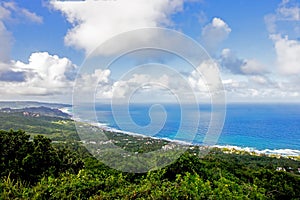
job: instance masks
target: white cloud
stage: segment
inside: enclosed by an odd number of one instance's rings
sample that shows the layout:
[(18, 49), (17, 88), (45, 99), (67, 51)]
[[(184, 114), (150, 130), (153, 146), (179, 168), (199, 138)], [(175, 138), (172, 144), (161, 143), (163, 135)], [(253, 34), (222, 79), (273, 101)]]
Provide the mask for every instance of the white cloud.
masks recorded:
[[(15, 78), (22, 79), (21, 81), (7, 80), (0, 80), (1, 92), (2, 95), (10, 94), (35, 95), (43, 95), (62, 94), (71, 93), (72, 83), (73, 85), (73, 80), (70, 80), (66, 74), (67, 72), (74, 71), (75, 66), (69, 59), (65, 58), (60, 58), (55, 55), (50, 55), (46, 52), (39, 52), (37, 53), (33, 53), (30, 57), (28, 63), (25, 63), (18, 61), (10, 63), (10, 69), (13, 74)], [(20, 78), (20, 74), (22, 77)]]
[[(119, 100), (125, 99), (129, 96), (134, 97), (137, 93), (139, 95), (147, 93), (152, 100), (156, 97), (161, 100), (168, 100), (176, 98), (182, 98), (186, 101), (193, 100), (192, 98), (198, 97), (205, 98), (210, 98), (213, 92), (218, 92), (222, 88), (218, 83), (219, 80), (216, 80), (217, 69), (216, 66), (217, 64), (213, 62), (205, 61), (195, 70), (194, 70), (189, 74), (182, 74), (166, 68), (158, 66), (153, 66), (151, 70), (148, 65), (130, 72), (124, 77), (119, 80), (113, 81), (109, 78), (110, 72), (105, 75), (107, 79), (98, 83), (97, 94), (97, 98), (102, 99), (108, 98), (121, 99)], [(87, 78), (79, 79), (78, 83), (82, 83), (88, 87), (92, 87), (96, 86), (88, 81), (91, 80), (95, 83), (91, 75), (84, 75), (81, 77), (89, 77)], [(93, 93), (93, 88), (92, 88), (85, 90)], [(103, 69), (100, 73), (104, 73)], [(206, 80), (202, 77), (206, 76)], [(158, 74), (156, 71), (160, 70)], [(83, 89), (77, 91), (84, 91)], [(143, 99), (147, 101), (148, 99)]]
[(170, 26), (172, 23), (169, 18), (172, 13), (180, 11), (183, 5), (183, 0), (154, 0), (150, 1), (146, 0), (133, 0), (127, 1), (123, 0), (113, 1), (83, 1), (77, 2), (52, 0), (51, 5), (56, 9), (62, 12), (73, 26), (68, 32), (65, 38), (65, 44), (76, 48), (85, 50), (86, 54), (90, 52), (100, 44), (113, 36), (126, 31), (147, 27)]
[(300, 21), (300, 9), (298, 4), (294, 5), (290, 5), (288, 4), (292, 1), (287, 0), (283, 0), (278, 9), (277, 8), (277, 13), (279, 20), (283, 20)]
[(221, 53), (220, 64), (221, 62), (222, 67), (226, 68), (227, 69), (231, 72), (235, 74), (248, 75), (252, 75), (265, 74), (268, 72), (265, 66), (258, 61), (254, 59), (242, 59), (237, 57), (234, 52), (233, 52), (229, 49), (223, 49)]
[[(149, 99), (168, 100), (175, 94), (180, 96), (184, 96), (191, 92), (199, 98), (209, 99), (211, 94), (207, 86), (211, 86), (212, 90), (218, 90), (221, 88), (212, 84), (217, 81), (213, 79), (215, 72), (215, 65), (210, 62), (204, 62), (198, 68), (208, 80), (203, 79), (199, 72), (194, 69), (189, 75), (166, 73), (162, 69), (161, 73), (148, 73), (143, 69), (138, 73), (134, 73), (124, 79), (113, 81), (111, 78), (111, 71), (108, 69), (104, 70), (98, 69), (90, 74), (83, 74), (77, 77), (77, 86), (82, 93), (95, 93), (97, 99), (123, 98), (128, 95), (137, 88), (149, 95), (142, 96)], [(21, 95), (22, 97), (31, 96), (40, 97), (57, 95), (65, 99), (71, 98), (74, 80), (67, 77), (67, 72), (74, 73), (75, 66), (71, 61), (66, 58), (61, 58), (55, 55), (50, 55), (46, 52), (32, 53), (27, 64), (19, 61), (11, 63), (11, 69), (16, 73), (11, 75), (16, 78), (22, 76), (20, 81), (0, 81), (0, 92), (5, 96), (14, 96)], [(241, 79), (231, 78), (222, 81), (229, 96), (245, 99), (250, 98), (271, 98), (281, 96), (296, 98), (296, 95), (300, 92), (299, 87), (295, 87), (300, 81), (296, 82), (284, 81), (275, 84), (266, 77), (262, 75), (255, 75), (247, 77), (249, 79)], [(86, 96), (80, 96), (83, 100)], [(183, 79), (177, 77), (182, 75)], [(25, 79), (22, 81), (23, 75)]]
[[(183, 91), (185, 86), (188, 82), (183, 84), (181, 79), (173, 75), (167, 74), (169, 73), (162, 68), (162, 72), (158, 74), (147, 73), (147, 70), (142, 70), (143, 72), (139, 72), (127, 74), (126, 78), (121, 79), (113, 82), (112, 80), (109, 81), (110, 85), (104, 84), (102, 83), (98, 84), (98, 88), (97, 95), (98, 98), (108, 98), (123, 99), (129, 96), (134, 94), (132, 93), (138, 92), (139, 95), (142, 92), (146, 92), (149, 94), (155, 95), (157, 93), (166, 93), (171, 94), (165, 91), (171, 91), (177, 94)], [(182, 75), (176, 74), (180, 76)]]
[(241, 69), (241, 65), (242, 67), (245, 63), (246, 62), (242, 59), (239, 59), (235, 54), (235, 53), (231, 51), (232, 50), (226, 48), (222, 50), (221, 55), (220, 62), (221, 66), (227, 69), (231, 72), (235, 74), (243, 74), (242, 70)]
[(288, 36), (283, 37), (279, 35), (271, 35), (271, 39), (272, 39), (275, 45), (275, 48), (277, 56), (277, 62), (278, 68), (281, 73), (285, 75), (299, 75), (300, 73), (300, 42), (296, 40), (289, 40)]
[(67, 72), (75, 66), (66, 58), (60, 58), (57, 56), (52, 56), (47, 53), (33, 53), (30, 57), (28, 63), (23, 63), (19, 61), (13, 61), (10, 57), (10, 52), (13, 41), (13, 36), (6, 27), (6, 23), (12, 22), (28, 22), (41, 23), (43, 22), (43, 18), (28, 10), (20, 7), (15, 2), (0, 2), (0, 41), (1, 45), (0, 52), (0, 91), (1, 95), (6, 96), (22, 94), (23, 95), (28, 95), (32, 94), (37, 95), (46, 95), (52, 93), (60, 93), (59, 89), (62, 87), (67, 87), (69, 80), (67, 80), (63, 73)]
[(253, 82), (260, 85), (265, 85), (269, 83), (269, 81), (266, 77), (262, 76), (256, 76), (258, 75), (254, 76), (251, 76), (249, 79)]
[(222, 81), (227, 94), (227, 99), (230, 101), (247, 101), (245, 102), (254, 101), (264, 101), (268, 102), (275, 101), (299, 101), (300, 87), (300, 83), (299, 78), (291, 79), (292, 78), (284, 79), (276, 77), (276, 79), (271, 79), (270, 77), (263, 75), (251, 75), (246, 77), (238, 75), (231, 75), (230, 78), (225, 79)]
[[(131, 92), (137, 88), (142, 88), (147, 84), (153, 83), (155, 80), (150, 75), (146, 74), (133, 74), (131, 78), (130, 79), (125, 81), (125, 80), (118, 81), (113, 84), (112, 91), (113, 96), (111, 97), (118, 98), (123, 98), (130, 94)], [(151, 86), (146, 89), (148, 89), (152, 88)]]
[[(102, 100), (126, 100), (128, 97), (133, 98), (139, 98), (140, 95), (145, 95), (149, 97), (153, 100), (157, 97), (161, 97), (162, 94), (167, 100), (170, 96), (170, 91), (177, 93), (184, 91), (184, 84), (180, 84), (182, 80), (170, 75), (165, 73), (166, 72), (163, 68), (161, 73), (154, 74), (149, 72), (145, 67), (143, 70), (140, 70), (129, 72), (118, 80), (113, 80), (111, 77), (111, 71), (108, 69), (103, 70), (99, 69), (96, 70), (92, 73), (83, 73), (77, 78), (75, 87), (76, 87), (75, 97), (80, 97), (79, 102), (82, 99), (87, 99), (87, 97), (94, 98)], [(146, 101), (150, 99), (141, 99)]]
[(206, 46), (210, 52), (211, 51), (216, 50), (219, 44), (227, 38), (231, 31), (231, 29), (222, 19), (218, 18), (213, 18), (212, 22), (208, 24), (203, 28), (202, 33), (203, 40), (206, 45)]
[(83, 94), (86, 93), (94, 93), (96, 88), (94, 87), (98, 87), (97, 90), (98, 93), (97, 96), (103, 98), (110, 98), (111, 96), (111, 87), (112, 89), (110, 77), (111, 71), (108, 69), (105, 70), (97, 69), (91, 74), (87, 74), (87, 73), (82, 74), (78, 77), (77, 78), (75, 87), (77, 87), (76, 90)]
[(275, 12), (276, 13), (266, 15), (264, 19), (265, 19), (265, 21), (268, 31), (273, 34), (277, 32), (278, 30), (278, 22), (282, 21), (287, 22), (300, 22), (300, 10), (299, 3), (296, 2), (298, 1), (288, 0), (282, 0)]
[(219, 90), (222, 90), (222, 86), (218, 83), (220, 83), (219, 78), (219, 71), (217, 62), (208, 60), (206, 60), (201, 63), (196, 69), (192, 71), (188, 77), (188, 80), (192, 88), (197, 92), (202, 92), (202, 96), (205, 92), (207, 96), (210, 96), (209, 92), (215, 92)]
[(266, 67), (258, 61), (254, 59), (244, 60), (244, 65), (241, 66), (241, 71), (245, 74), (263, 74), (267, 72), (266, 69)]
[(43, 85), (47, 88), (51, 88), (57, 90), (60, 88), (68, 86), (68, 79), (65, 74), (68, 71), (72, 71), (75, 67), (69, 59), (65, 58), (60, 58), (56, 55), (50, 55), (46, 52), (37, 52), (39, 53), (34, 53), (30, 56), (28, 64), (23, 63), (19, 61), (15, 63), (16, 68), (22, 69), (27, 72), (28, 76), (27, 77), (27, 82), (34, 86), (39, 86)]
[(248, 101), (252, 99), (253, 97), (257, 101), (264, 99), (268, 101), (270, 98), (274, 97), (274, 95), (270, 95), (271, 92), (278, 90), (273, 88), (269, 89), (269, 85), (264, 82), (262, 84), (261, 81), (263, 81), (263, 77), (259, 76), (253, 76), (249, 78), (249, 81), (243, 80), (239, 80), (235, 78), (231, 79), (224, 80), (223, 82), (227, 95), (229, 101)]
[(265, 20), (268, 30), (270, 33), (270, 38), (274, 44), (274, 47), (276, 55), (276, 60), (274, 69), (274, 73), (276, 76), (277, 82), (267, 80), (267, 82), (262, 79), (256, 78), (256, 80), (252, 78), (252, 81), (259, 84), (259, 82), (266, 85), (272, 85), (268, 88), (269, 96), (277, 96), (277, 98), (287, 98), (290, 100), (299, 98), (298, 94), (300, 90), (299, 86), (300, 64), (300, 41), (291, 38), (298, 37), (299, 33), (300, 13), (299, 2), (291, 0), (282, 0), (274, 14), (270, 14), (265, 16)]

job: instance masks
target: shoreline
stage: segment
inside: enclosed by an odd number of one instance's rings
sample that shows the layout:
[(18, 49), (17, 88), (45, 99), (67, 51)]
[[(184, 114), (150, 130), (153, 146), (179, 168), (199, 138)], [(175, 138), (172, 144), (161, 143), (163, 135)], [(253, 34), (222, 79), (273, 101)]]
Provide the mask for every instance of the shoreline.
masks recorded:
[(215, 145), (211, 147), (215, 147), (221, 149), (223, 152), (228, 153), (236, 153), (241, 154), (239, 153), (245, 152), (249, 153), (251, 155), (255, 155), (262, 156), (264, 155), (272, 157), (277, 157), (294, 158), (298, 160), (300, 160), (300, 150), (288, 149), (269, 149), (259, 150), (255, 148), (251, 147), (244, 147), (229, 145)]
[(75, 121), (86, 123), (90, 125), (101, 129), (101, 130), (110, 132), (115, 133), (119, 133), (131, 136), (137, 137), (150, 138), (156, 140), (163, 140), (174, 143), (187, 146), (192, 146), (190, 147), (197, 146), (207, 148), (217, 148), (221, 150), (225, 153), (232, 153), (241, 154), (244, 152), (251, 154), (249, 155), (259, 156), (282, 157), (287, 158), (291, 158), (295, 159), (300, 160), (300, 150), (294, 149), (272, 149), (268, 148), (261, 150), (257, 149), (254, 147), (245, 147), (227, 144), (226, 145), (222, 145), (216, 144), (211, 146), (207, 146), (199, 144), (191, 143), (179, 140), (175, 140), (168, 138), (162, 138), (144, 135), (143, 134), (126, 131), (120, 130), (109, 126), (109, 124), (105, 123), (98, 122), (96, 123), (84, 121), (80, 119), (77, 119), (73, 118), (73, 115), (71, 110), (70, 112), (70, 107), (65, 107), (58, 109), (61, 111), (71, 116), (70, 118)]

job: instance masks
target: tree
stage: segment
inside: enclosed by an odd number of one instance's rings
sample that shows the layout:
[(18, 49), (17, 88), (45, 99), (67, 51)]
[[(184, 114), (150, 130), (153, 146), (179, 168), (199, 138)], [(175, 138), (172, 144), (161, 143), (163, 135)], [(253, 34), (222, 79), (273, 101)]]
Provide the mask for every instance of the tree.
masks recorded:
[(19, 179), (31, 183), (35, 183), (43, 177), (52, 176), (58, 176), (62, 172), (68, 171), (72, 173), (76, 173), (83, 167), (83, 163), (76, 153), (64, 148), (58, 149), (53, 146), (50, 139), (40, 135), (34, 137), (33, 141), (30, 141), (30, 136), (21, 130), (15, 131), (12, 130), (8, 131), (0, 131), (0, 173), (0, 177), (8, 176), (13, 179)]

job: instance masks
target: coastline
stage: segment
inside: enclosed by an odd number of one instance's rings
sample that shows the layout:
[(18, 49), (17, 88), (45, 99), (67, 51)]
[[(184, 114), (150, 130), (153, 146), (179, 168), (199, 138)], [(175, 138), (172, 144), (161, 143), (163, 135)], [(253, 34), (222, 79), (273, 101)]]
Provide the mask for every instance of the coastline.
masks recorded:
[(263, 156), (278, 157), (278, 158), (281, 157), (290, 158), (300, 160), (300, 150), (286, 149), (269, 149), (259, 150), (252, 147), (242, 147), (230, 145), (215, 145), (211, 147), (213, 147), (221, 149), (222, 151), (226, 153), (230, 153), (243, 154), (243, 152), (246, 152), (250, 154), (251, 155)]
[(221, 150), (225, 153), (245, 154), (245, 153), (256, 156), (264, 156), (275, 157), (279, 158), (282, 157), (300, 160), (300, 150), (294, 149), (264, 149), (260, 150), (255, 148), (256, 147), (245, 147), (227, 144), (223, 145), (216, 144), (211, 146), (205, 146), (200, 144), (190, 143), (184, 141), (171, 139), (169, 138), (162, 138), (151, 136), (144, 135), (139, 133), (132, 132), (120, 130), (109, 126), (109, 124), (105, 123), (98, 122), (96, 123), (86, 121), (79, 119), (73, 117), (73, 115), (72, 110), (71, 112), (72, 107), (62, 107), (64, 108), (59, 108), (59, 110), (71, 116), (70, 118), (75, 121), (86, 123), (92, 126), (99, 128), (104, 131), (106, 131), (114, 133), (119, 133), (131, 136), (136, 137), (148, 138), (156, 140), (162, 140), (174, 143), (181, 145), (193, 147), (197, 146), (205, 148), (209, 148), (211, 149), (216, 148)]
[(71, 107), (64, 107), (60, 108), (56, 108), (59, 110), (64, 113), (69, 115), (69, 117), (70, 115), (72, 120), (73, 118), (73, 114), (71, 110), (69, 110), (73, 108)]

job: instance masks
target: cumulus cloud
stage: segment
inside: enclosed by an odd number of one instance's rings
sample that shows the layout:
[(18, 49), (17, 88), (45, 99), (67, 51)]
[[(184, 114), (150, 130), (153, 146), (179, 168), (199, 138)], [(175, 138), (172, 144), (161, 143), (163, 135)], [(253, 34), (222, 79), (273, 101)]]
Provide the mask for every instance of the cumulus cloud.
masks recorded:
[[(299, 4), (297, 1), (289, 0), (282, 0), (275, 12), (265, 16), (266, 27), (270, 34), (270, 38), (274, 44), (274, 47), (276, 55), (276, 61), (273, 66), (267, 67), (256, 59), (250, 59), (240, 58), (233, 52), (229, 49), (223, 49), (219, 60), (226, 78), (223, 82), (225, 88), (227, 92), (227, 96), (232, 100), (233, 99), (248, 101), (252, 99), (255, 100), (272, 101), (272, 99), (283, 100), (299, 100), (299, 84), (300, 62), (299, 58), (300, 52), (300, 44), (299, 40), (290, 38), (299, 37), (300, 13)], [(287, 36), (282, 36), (287, 34)]]
[[(98, 99), (124, 98), (137, 88), (142, 92), (149, 94), (147, 98), (163, 100), (172, 98), (172, 93), (183, 96), (192, 92), (198, 97), (203, 98), (210, 98), (211, 92), (223, 89), (212, 84), (217, 81), (212, 79), (209, 75), (214, 76), (217, 63), (203, 62), (197, 69), (188, 74), (174, 74), (166, 73), (162, 70), (158, 73), (150, 73), (150, 67), (149, 72), (143, 69), (138, 72), (132, 74), (124, 79), (117, 80), (113, 80), (109, 69), (102, 70), (98, 69), (91, 73), (84, 73), (77, 77), (77, 88), (82, 94), (91, 93)], [(70, 98), (72, 94), (72, 90), (74, 83), (74, 79), (70, 79), (66, 74), (76, 71), (76, 67), (68, 58), (61, 58), (55, 55), (50, 55), (46, 52), (38, 52), (31, 55), (27, 63), (17, 61), (12, 63), (11, 69), (13, 69), (13, 73), (9, 76), (5, 76), (7, 80), (2, 80), (0, 75), (1, 94), (5, 95), (21, 95), (26, 96), (30, 95), (39, 96), (45, 96), (62, 95), (66, 98)], [(276, 97), (276, 94), (291, 96), (295, 96), (299, 90), (291, 87), (291, 83), (287, 82), (275, 83), (270, 80), (264, 75), (249, 75), (248, 80), (228, 79), (222, 80), (228, 94), (242, 98), (253, 97)], [(202, 72), (209, 80), (205, 80), (198, 71)], [(208, 85), (213, 89), (210, 92)], [(83, 100), (86, 96), (80, 96)], [(182, 75), (183, 79), (177, 77)]]
[(54, 9), (61, 11), (66, 17), (73, 27), (70, 29), (65, 37), (65, 44), (76, 48), (85, 50), (86, 54), (90, 52), (100, 44), (115, 35), (127, 31), (147, 27), (169, 26), (173, 24), (170, 19), (170, 15), (175, 12), (182, 10), (183, 0), (155, 0), (151, 1), (143, 0), (135, 0), (127, 1), (123, 0), (115, 1), (82, 1), (78, 2), (74, 1), (59, 1), (53, 0), (50, 2)]
[(271, 35), (271, 39), (272, 39), (275, 45), (275, 47), (277, 58), (277, 62), (278, 68), (281, 73), (285, 75), (299, 75), (300, 73), (300, 42), (296, 40), (289, 40), (288, 36), (283, 37), (280, 35)]
[(71, 92), (73, 82), (66, 75), (67, 71), (68, 72), (74, 71), (75, 66), (69, 59), (65, 58), (60, 58), (56, 55), (50, 55), (46, 52), (37, 52), (39, 53), (34, 53), (29, 57), (28, 63), (24, 63), (20, 61), (15, 61), (11, 62), (10, 66), (10, 70), (0, 73), (0, 85), (2, 89), (0, 94), (9, 94), (40, 95), (63, 94)]
[(229, 49), (223, 49), (221, 53), (221, 58), (220, 60), (221, 66), (227, 69), (231, 72), (235, 74), (243, 74), (241, 67), (245, 64), (245, 61), (243, 59), (239, 59), (235, 54), (234, 52), (233, 52)]
[(212, 51), (217, 49), (218, 45), (227, 38), (231, 31), (231, 29), (222, 19), (218, 18), (213, 18), (212, 22), (208, 24), (203, 28), (202, 33), (202, 37), (205, 44), (208, 49), (208, 50)]
[[(287, 98), (291, 99), (295, 98), (299, 98), (299, 94), (300, 88), (299, 89), (300, 59), (300, 42), (296, 39), (291, 39), (299, 37), (300, 13), (300, 9), (298, 1), (288, 0), (282, 0), (278, 7), (273, 14), (265, 15), (265, 20), (267, 28), (270, 33), (270, 38), (273, 42), (276, 55), (276, 60), (274, 70), (278, 80), (277, 83), (273, 83), (273, 90), (269, 89), (273, 92), (276, 91), (277, 97)], [(264, 80), (260, 80), (257, 78), (256, 82), (265, 82)]]
[(129, 96), (135, 97), (135, 94), (141, 95), (146, 93), (150, 95), (147, 97), (153, 99), (156, 97), (161, 100), (167, 100), (181, 98), (181, 101), (190, 101), (197, 97), (206, 98), (210, 98), (214, 92), (218, 92), (223, 89), (220, 85), (220, 79), (216, 80), (217, 68), (217, 63), (209, 61), (204, 61), (198, 68), (189, 73), (180, 73), (165, 67), (154, 65), (150, 67), (146, 65), (128, 72), (125, 76), (118, 80), (113, 81), (110, 76), (111, 72), (108, 70), (100, 70), (98, 75), (102, 74), (102, 78), (101, 81), (96, 81), (96, 71), (93, 73), (88, 75), (86, 74), (82, 75), (78, 82), (78, 91), (83, 94), (85, 91), (92, 92), (96, 84), (98, 86), (96, 95), (98, 99), (112, 98), (121, 100), (125, 99)]
[(28, 73), (27, 81), (36, 86), (44, 85), (49, 88), (58, 89), (61, 87), (65, 87), (68, 80), (67, 75), (66, 77), (66, 72), (73, 71), (76, 66), (67, 58), (60, 58), (56, 55), (50, 55), (46, 52), (40, 52), (34, 53), (29, 57), (29, 63), (16, 62), (15, 65), (17, 68), (22, 69)]
[[(149, 99), (142, 99), (148, 101), (157, 99), (160, 101), (173, 101), (178, 99), (182, 102), (190, 102), (202, 99), (209, 100), (212, 96), (216, 97), (223, 92), (223, 88), (218, 72), (217, 62), (206, 60), (201, 63), (198, 67), (189, 73), (180, 73), (171, 69), (156, 65), (150, 66), (146, 65), (128, 72), (125, 76), (118, 80), (113, 81), (110, 76), (110, 71), (99, 70), (104, 75), (105, 79), (97, 83), (98, 87), (96, 96), (100, 99), (111, 98), (121, 100), (126, 100), (127, 97), (136, 98), (136, 96), (143, 95)], [(79, 82), (84, 84), (88, 83), (88, 87), (92, 85), (88, 80), (92, 80), (91, 75), (85, 75), (81, 77), (87, 77), (86, 82), (80, 79)], [(93, 92), (91, 88), (88, 92)], [(84, 92), (83, 88), (79, 90)]]
[(206, 83), (202, 76), (200, 76), (198, 72), (195, 69), (188, 77), (188, 79), (189, 83), (194, 90), (199, 92), (203, 92), (205, 93), (209, 91)]
[(157, 78), (152, 76), (148, 74), (133, 74), (131, 78), (127, 80), (123, 80), (117, 81), (113, 84), (112, 89), (112, 93), (114, 98), (123, 98), (131, 94), (131, 92), (135, 90), (136, 89), (145, 90), (145, 89), (149, 91), (153, 90), (162, 89), (157, 85), (155, 84), (159, 84), (168, 88), (170, 88), (169, 83), (169, 77), (165, 75), (162, 75)]
[(140, 94), (144, 92), (152, 95), (161, 94), (165, 93), (169, 95), (172, 93), (175, 95), (181, 95), (186, 92), (189, 93), (189, 85), (187, 80), (185, 80), (181, 74), (165, 67), (156, 65), (152, 66), (145, 65), (135, 69), (127, 73), (118, 80), (114, 81), (111, 79), (105, 83), (109, 83), (109, 85), (102, 83), (98, 84), (98, 89), (97, 96), (100, 98), (106, 98), (123, 99), (135, 94)]
[(236, 56), (234, 52), (233, 52), (229, 49), (223, 49), (221, 53), (220, 63), (222, 67), (226, 68), (226, 69), (235, 74), (248, 75), (266, 74), (269, 71), (267, 71), (265, 66), (258, 61), (254, 59), (241, 59)]
[[(295, 82), (293, 83), (289, 80), (282, 80), (276, 75), (274, 76), (273, 72), (268, 71), (264, 65), (257, 61), (253, 59), (243, 59), (239, 58), (229, 49), (224, 49), (222, 52), (221, 58), (219, 61), (224, 69), (225, 67), (224, 73), (226, 77), (223, 81), (224, 87), (226, 91), (228, 99), (231, 101), (248, 101), (252, 100), (257, 101), (273, 101), (273, 98), (277, 100), (287, 98), (292, 101), (299, 88)], [(225, 73), (227, 69), (229, 72)], [(270, 78), (273, 77), (274, 79)]]
[[(99, 98), (111, 98), (112, 81), (110, 79), (111, 71), (108, 69), (105, 70), (97, 69), (92, 73), (84, 73), (77, 77), (76, 83), (74, 85), (75, 89), (80, 95), (84, 95), (88, 93), (95, 93), (96, 90), (96, 97)], [(75, 94), (77, 93), (76, 91)]]

